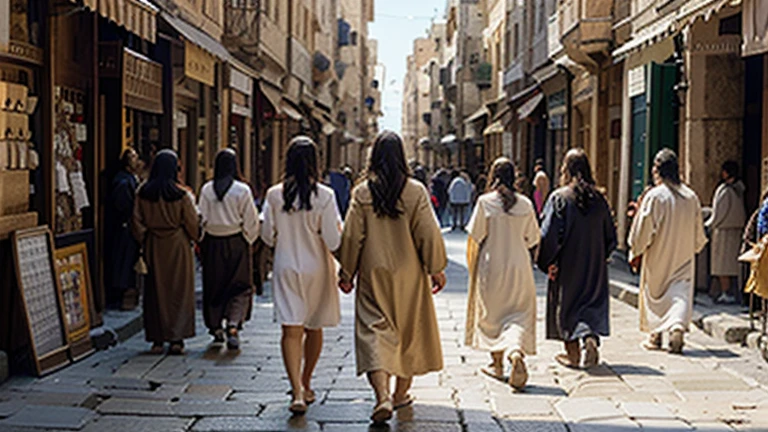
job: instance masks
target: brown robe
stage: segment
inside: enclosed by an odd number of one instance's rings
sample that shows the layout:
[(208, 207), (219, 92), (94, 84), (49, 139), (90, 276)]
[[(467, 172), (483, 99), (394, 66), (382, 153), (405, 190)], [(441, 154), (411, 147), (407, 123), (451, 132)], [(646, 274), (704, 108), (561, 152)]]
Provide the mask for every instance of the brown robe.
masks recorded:
[(350, 281), (357, 274), (355, 331), (357, 368), (358, 374), (379, 370), (401, 377), (411, 377), (442, 369), (443, 362), (439, 331), (431, 291), (430, 274), (440, 273), (447, 265), (445, 246), (426, 188), (415, 180), (409, 180), (402, 193), (400, 206), (404, 213), (398, 218), (378, 217), (373, 210), (371, 194), (366, 182), (355, 189), (345, 223), (339, 255), (343, 278)]
[(151, 202), (137, 197), (134, 211), (132, 228), (134, 236), (143, 247), (145, 260), (149, 271), (146, 280), (143, 306), (145, 337), (147, 341), (157, 343), (178, 341), (195, 336), (195, 290), (194, 263), (191, 242), (198, 237), (198, 217), (193, 198), (188, 194), (179, 200), (172, 202), (165, 202), (162, 198), (157, 202)]

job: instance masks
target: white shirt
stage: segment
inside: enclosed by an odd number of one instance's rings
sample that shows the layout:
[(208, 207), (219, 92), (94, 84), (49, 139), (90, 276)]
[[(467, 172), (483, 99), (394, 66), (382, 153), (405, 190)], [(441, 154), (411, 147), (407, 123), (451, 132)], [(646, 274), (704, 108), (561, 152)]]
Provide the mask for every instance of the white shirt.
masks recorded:
[(242, 233), (248, 243), (252, 243), (258, 238), (260, 231), (260, 223), (251, 190), (244, 182), (235, 181), (225, 195), (223, 200), (219, 201), (213, 186), (213, 181), (209, 181), (203, 186), (200, 196), (199, 206), (203, 235), (207, 234), (223, 237)]
[(451, 204), (470, 204), (472, 197), (472, 187), (462, 176), (458, 176), (450, 183), (449, 190), (449, 199)]

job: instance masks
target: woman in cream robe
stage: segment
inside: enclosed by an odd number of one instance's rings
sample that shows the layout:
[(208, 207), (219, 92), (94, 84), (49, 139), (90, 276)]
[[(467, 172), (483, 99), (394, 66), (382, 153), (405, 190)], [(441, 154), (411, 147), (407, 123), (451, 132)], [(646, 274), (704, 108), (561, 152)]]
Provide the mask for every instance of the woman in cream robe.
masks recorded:
[(670, 332), (670, 352), (681, 353), (683, 345), (683, 332), (688, 330), (692, 317), (695, 274), (695, 255), (703, 249), (707, 241), (704, 231), (702, 214), (699, 199), (691, 189), (680, 181), (677, 157), (670, 149), (664, 149), (656, 156), (653, 169), (655, 186), (641, 197), (640, 209), (633, 222), (628, 241), (630, 248), (630, 261), (636, 264), (642, 258), (639, 305), (641, 331), (650, 332), (650, 338), (642, 345), (648, 349), (661, 349), (662, 343), (661, 336), (663, 332)]
[(509, 384), (518, 389), (523, 388), (527, 380), (527, 373), (523, 359), (525, 355), (535, 355), (536, 293), (530, 251), (540, 242), (540, 232), (533, 204), (524, 196), (514, 191), (515, 170), (512, 162), (505, 158), (499, 158), (493, 165), (491, 172), (491, 191), (480, 196), (469, 224), (468, 263), (470, 272), (469, 295), (466, 325), (466, 345), (490, 352), (493, 362), (486, 373), (500, 379), (503, 374), (503, 355), (508, 352), (512, 368)]
[[(420, 182), (408, 178), (408, 171), (400, 137), (392, 132), (384, 132), (377, 139), (372, 152), (368, 178), (355, 189), (345, 223), (339, 255), (341, 266), (341, 289), (351, 292), (353, 279), (357, 277), (355, 330), (357, 367), (358, 374), (366, 374), (376, 393), (377, 403), (371, 418), (376, 424), (391, 419), (393, 409), (410, 404), (413, 400), (408, 394), (412, 377), (441, 370), (443, 363), (439, 332), (432, 295), (445, 285), (443, 270), (447, 264), (446, 252), (440, 229), (432, 209), (429, 194)], [(389, 393), (389, 376), (398, 377), (393, 399)]]

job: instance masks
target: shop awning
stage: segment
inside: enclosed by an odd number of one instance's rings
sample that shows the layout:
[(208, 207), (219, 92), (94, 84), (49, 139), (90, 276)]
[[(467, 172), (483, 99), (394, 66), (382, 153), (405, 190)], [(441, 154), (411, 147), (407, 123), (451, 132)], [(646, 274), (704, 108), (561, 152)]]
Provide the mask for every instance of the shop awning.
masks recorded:
[(670, 14), (657, 22), (639, 31), (634, 38), (612, 52), (612, 56), (615, 62), (622, 60), (631, 54), (665, 39), (675, 32), (676, 17), (674, 14)]
[(543, 93), (538, 93), (530, 99), (523, 104), (518, 110), (518, 118), (521, 120), (528, 118), (542, 102), (544, 98)]
[(85, 6), (91, 10), (98, 12), (100, 15), (144, 39), (153, 43), (156, 41), (156, 16), (159, 11), (149, 0), (71, 0), (74, 4), (82, 1)]
[(330, 122), (324, 122), (322, 126), (322, 133), (325, 135), (331, 135), (335, 133), (337, 129), (335, 125), (334, 125)]
[(259, 83), (259, 87), (262, 93), (270, 103), (275, 110), (279, 112), (281, 107), (282, 99), (281, 91), (269, 84), (262, 81)]
[(430, 144), (430, 139), (427, 137), (423, 137), (419, 140), (418, 144), (420, 147), (425, 148), (429, 146)]
[(677, 20), (682, 24), (681, 27), (687, 23), (692, 24), (696, 19), (701, 18), (707, 21), (715, 14), (719, 12), (723, 8), (730, 5), (738, 5), (742, 0), (691, 0), (680, 5), (677, 12)]
[(452, 134), (448, 134), (443, 137), (440, 142), (443, 145), (447, 145), (452, 143), (456, 141), (457, 139), (456, 135)]
[(161, 12), (161, 17), (172, 27), (182, 35), (185, 39), (214, 56), (223, 61), (230, 61), (232, 58), (227, 49), (218, 41), (206, 33), (183, 20), (165, 12)]
[(358, 143), (362, 143), (365, 141), (363, 139), (355, 135), (354, 135), (347, 131), (345, 131), (343, 136), (345, 140), (354, 142), (360, 144)]
[(504, 126), (503, 124), (500, 120), (493, 123), (484, 130), (483, 135), (486, 136), (496, 134), (502, 134), (504, 131)]
[(288, 117), (296, 121), (302, 121), (304, 118), (304, 116), (286, 100), (282, 100), (280, 107), (280, 111)]
[(487, 107), (483, 106), (465, 120), (465, 124), (470, 124), (484, 117), (486, 117), (490, 115), (490, 113)]

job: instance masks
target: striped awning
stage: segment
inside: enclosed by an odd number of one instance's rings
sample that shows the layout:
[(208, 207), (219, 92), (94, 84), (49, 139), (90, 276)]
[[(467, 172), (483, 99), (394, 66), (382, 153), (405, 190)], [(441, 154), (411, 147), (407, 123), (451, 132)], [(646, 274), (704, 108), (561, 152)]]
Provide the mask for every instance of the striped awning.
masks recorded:
[(156, 41), (156, 16), (159, 11), (149, 0), (70, 0), (74, 3), (83, 5), (93, 11), (97, 12), (102, 16), (142, 38), (153, 43)]

